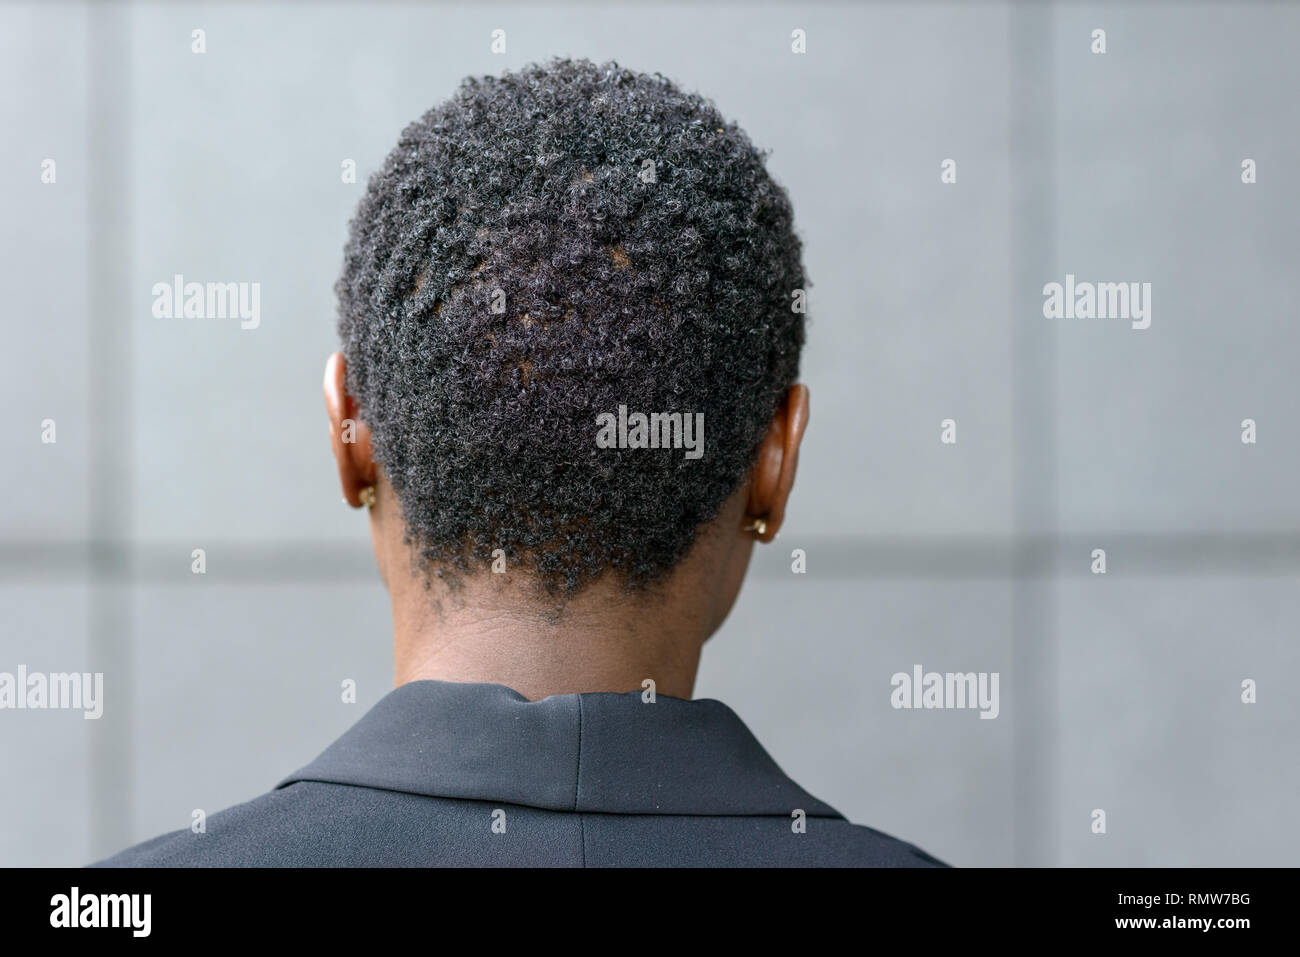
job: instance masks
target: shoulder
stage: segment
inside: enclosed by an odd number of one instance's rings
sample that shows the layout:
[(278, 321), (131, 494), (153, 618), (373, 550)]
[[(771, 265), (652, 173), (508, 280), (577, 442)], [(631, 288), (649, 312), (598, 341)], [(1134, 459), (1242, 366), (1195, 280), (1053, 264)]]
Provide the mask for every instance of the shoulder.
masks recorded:
[(777, 815), (698, 816), (618, 815), (586, 815), (585, 835), (586, 841), (585, 863), (589, 866), (637, 867), (680, 867), (897, 868), (931, 868), (948, 866), (922, 849), (874, 829), (850, 823), (842, 817), (808, 816), (797, 829), (791, 818)]
[(951, 866), (915, 845), (868, 827), (841, 821), (831, 823), (830, 843), (834, 848), (835, 866), (901, 867), (922, 868), (947, 868)]
[(493, 840), (494, 813), (500, 814), (500, 803), (430, 796), (395, 790), (316, 781), (299, 781), (208, 817), (203, 831), (179, 830), (133, 846), (93, 866), (100, 867), (368, 867), (471, 866), (553, 866), (571, 863), (562, 851), (573, 843), (573, 863), (580, 860), (576, 842), (582, 829), (575, 815), (508, 804), (511, 840)]
[(302, 781), (208, 816), (201, 831), (185, 829), (167, 833), (129, 848), (91, 866), (102, 867), (307, 866), (344, 863), (335, 852), (359, 824), (386, 820), (385, 805), (401, 795), (369, 789)]

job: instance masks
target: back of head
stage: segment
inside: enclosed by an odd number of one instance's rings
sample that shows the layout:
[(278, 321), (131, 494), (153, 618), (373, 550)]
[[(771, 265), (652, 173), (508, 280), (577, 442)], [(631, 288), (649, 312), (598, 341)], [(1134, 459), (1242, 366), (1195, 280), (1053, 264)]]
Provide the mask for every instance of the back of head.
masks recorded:
[[(571, 595), (609, 570), (635, 589), (655, 582), (671, 569), (742, 481), (778, 405), (797, 375), (804, 320), (791, 295), (806, 285), (788, 197), (766, 172), (763, 155), (707, 101), (664, 80), (607, 64), (561, 60), (502, 76), (467, 80), (453, 98), (410, 125), (369, 186), (351, 227), (338, 294), (348, 388), (370, 430), (374, 454), (399, 500), (408, 536), (429, 572), (451, 578), (487, 568), (497, 549), (552, 594)], [(597, 440), (605, 416), (620, 417), (663, 412), (704, 417), (703, 455)]]

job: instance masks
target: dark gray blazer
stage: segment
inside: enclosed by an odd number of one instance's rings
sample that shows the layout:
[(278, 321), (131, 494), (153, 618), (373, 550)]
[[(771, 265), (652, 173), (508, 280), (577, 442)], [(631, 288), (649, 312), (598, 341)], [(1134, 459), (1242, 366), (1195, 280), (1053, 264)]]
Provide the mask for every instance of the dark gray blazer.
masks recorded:
[(154, 838), (100, 863), (110, 866), (944, 866), (924, 851), (879, 832), (849, 823), (835, 810), (807, 793), (782, 772), (735, 713), (720, 702), (666, 697), (647, 704), (639, 692), (556, 695), (534, 703), (500, 685), (417, 681), (394, 689), (311, 764), (284, 780), (272, 792), (209, 817), (205, 834), (184, 830)]

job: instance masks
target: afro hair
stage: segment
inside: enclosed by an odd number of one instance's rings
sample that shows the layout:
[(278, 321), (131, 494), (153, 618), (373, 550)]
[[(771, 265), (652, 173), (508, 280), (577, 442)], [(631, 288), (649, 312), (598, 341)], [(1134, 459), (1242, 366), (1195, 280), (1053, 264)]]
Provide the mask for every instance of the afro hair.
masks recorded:
[[(633, 589), (650, 585), (674, 567), (745, 477), (772, 417), (797, 374), (805, 322), (797, 291), (806, 287), (788, 196), (765, 171), (765, 156), (709, 102), (661, 77), (583, 60), (557, 60), (497, 77), (467, 78), (453, 97), (408, 126), (368, 187), (350, 227), (337, 294), (348, 385), (371, 432), (374, 453), (399, 499), (408, 538), (426, 572), (451, 580), (487, 567), (497, 549), (550, 593), (568, 596), (610, 571)], [(703, 414), (708, 434), (702, 457), (690, 458), (673, 448), (604, 448), (596, 442), (598, 415), (632, 412)]]

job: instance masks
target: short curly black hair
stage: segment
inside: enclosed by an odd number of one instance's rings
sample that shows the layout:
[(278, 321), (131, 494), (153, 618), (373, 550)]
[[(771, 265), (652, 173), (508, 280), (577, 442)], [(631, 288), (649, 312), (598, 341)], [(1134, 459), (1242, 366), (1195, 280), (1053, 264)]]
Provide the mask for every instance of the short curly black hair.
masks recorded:
[[(608, 63), (561, 59), (500, 76), (466, 79), (453, 97), (411, 124), (370, 182), (352, 222), (337, 290), (348, 387), (371, 431), (374, 454), (398, 496), (408, 535), (426, 572), (454, 579), (490, 564), (497, 549), (552, 594), (571, 595), (609, 570), (633, 588), (646, 587), (672, 568), (743, 480), (771, 418), (796, 377), (804, 333), (804, 274), (788, 196), (765, 170), (765, 156), (708, 101), (669, 82)], [(596, 443), (598, 414), (632, 412), (703, 413), (706, 431), (703, 457), (688, 459), (680, 448), (605, 448)]]

